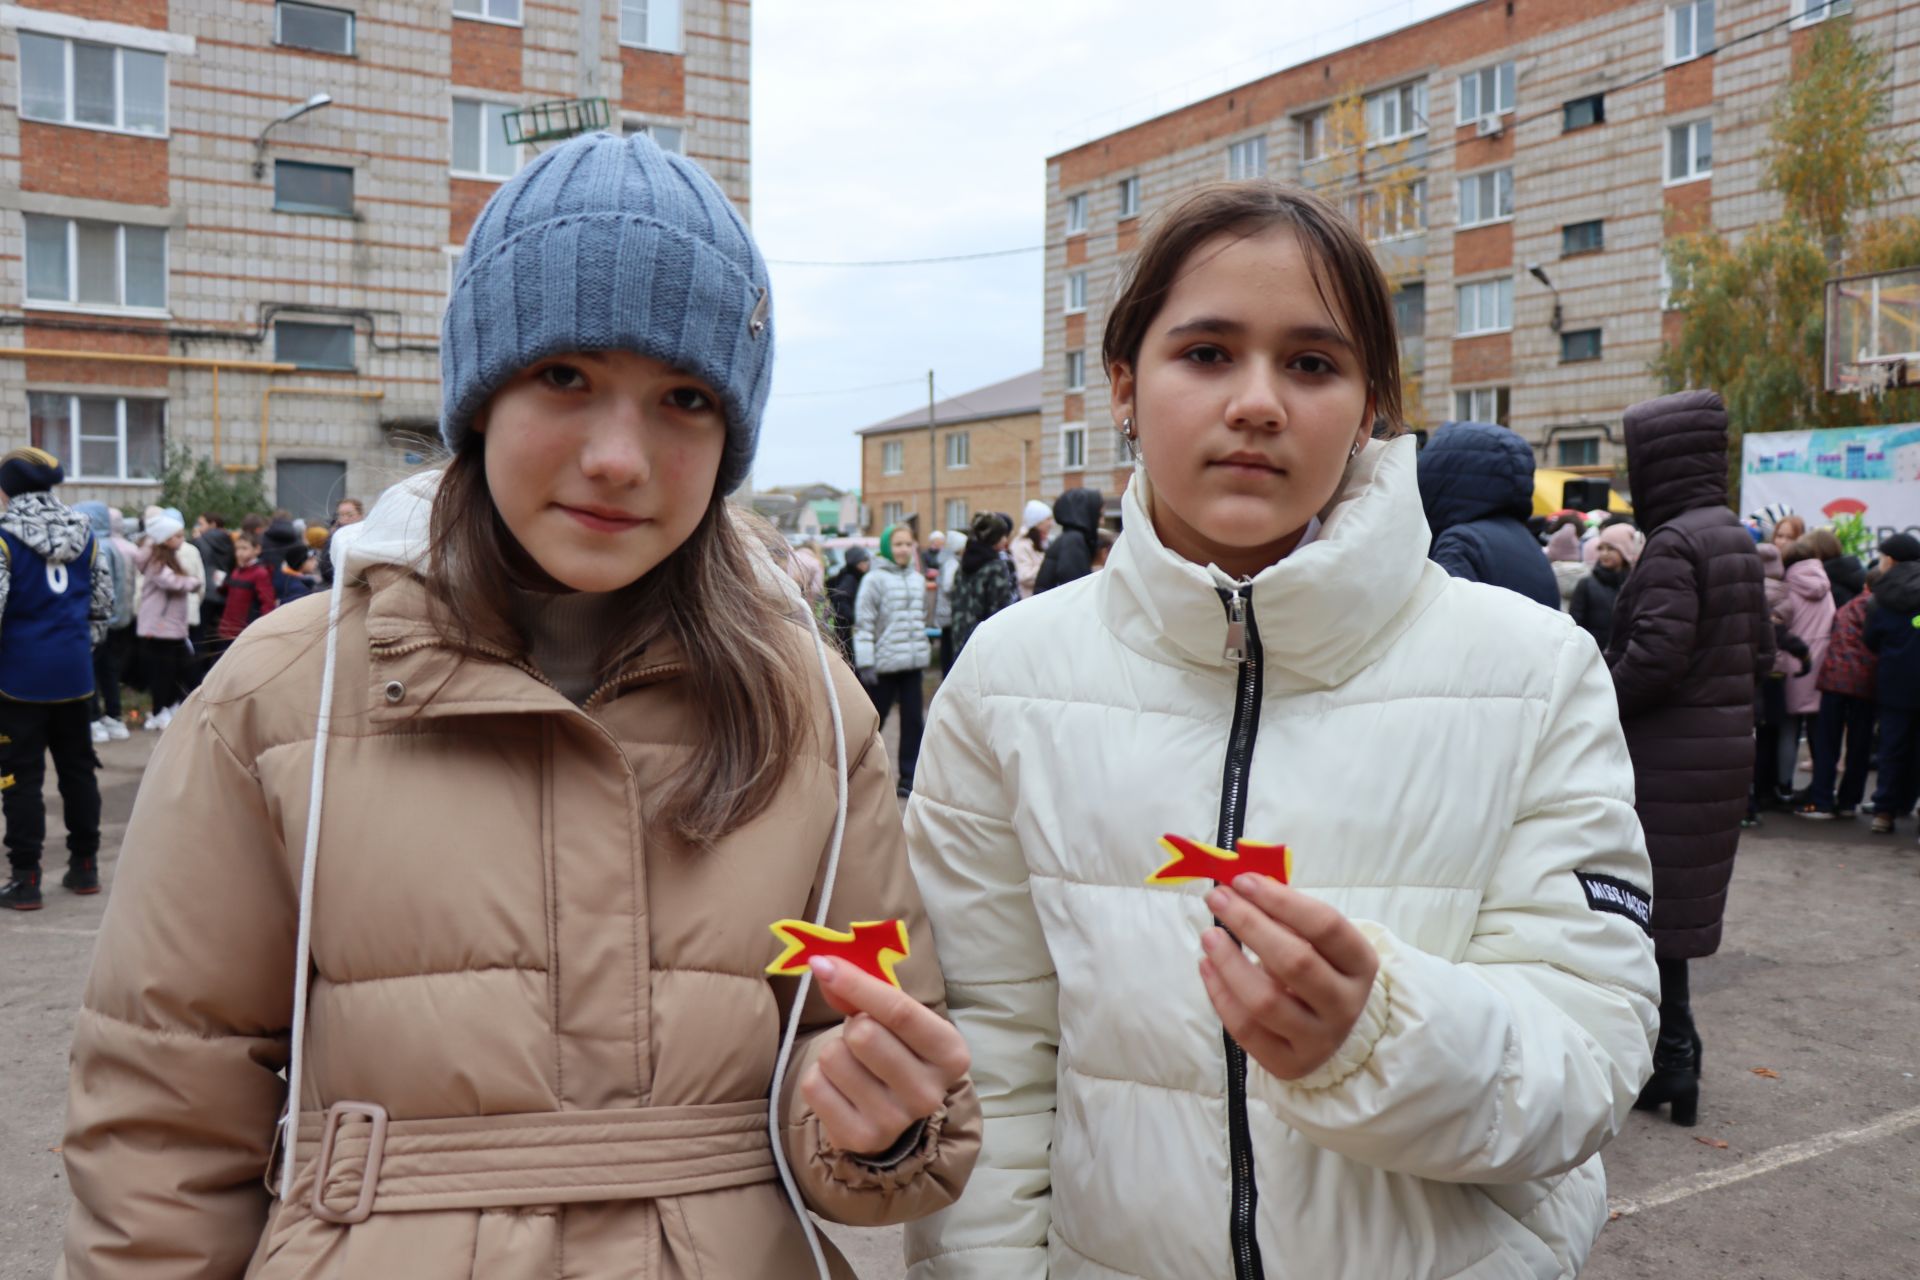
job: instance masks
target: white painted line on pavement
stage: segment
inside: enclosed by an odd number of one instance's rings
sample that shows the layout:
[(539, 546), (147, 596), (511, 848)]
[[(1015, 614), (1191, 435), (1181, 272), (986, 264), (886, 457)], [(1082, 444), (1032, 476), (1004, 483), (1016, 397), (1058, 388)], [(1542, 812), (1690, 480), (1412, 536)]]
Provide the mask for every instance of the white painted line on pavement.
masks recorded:
[(1920, 1126), (1920, 1106), (1888, 1115), (1870, 1125), (1857, 1129), (1836, 1131), (1770, 1149), (1726, 1169), (1708, 1171), (1675, 1179), (1640, 1197), (1608, 1201), (1612, 1219), (1619, 1219), (1819, 1157), (1844, 1147), (1871, 1143)]
[(17, 933), (94, 938), (98, 935), (98, 928), (76, 928), (56, 926), (41, 926), (19, 925), (10, 927), (6, 932)]

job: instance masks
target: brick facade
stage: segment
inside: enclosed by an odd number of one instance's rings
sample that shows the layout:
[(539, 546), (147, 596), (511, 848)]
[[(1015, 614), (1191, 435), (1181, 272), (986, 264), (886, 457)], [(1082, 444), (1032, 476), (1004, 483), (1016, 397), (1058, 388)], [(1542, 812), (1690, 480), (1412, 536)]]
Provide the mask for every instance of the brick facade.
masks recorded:
[[(899, 514), (920, 516), (920, 529), (964, 527), (965, 521), (949, 520), (949, 502), (964, 501), (967, 518), (984, 510), (1006, 513), (1017, 523), (1026, 500), (1040, 496), (1040, 414), (1037, 402), (1038, 373), (999, 386), (1019, 384), (1010, 402), (1004, 394), (993, 401), (993, 410), (975, 413), (965, 402), (977, 395), (971, 391), (934, 405), (938, 473), (929, 475), (928, 429), (924, 412), (912, 412), (861, 432), (862, 502), (869, 520), (865, 532), (876, 536), (887, 523), (890, 504), (898, 504)], [(966, 437), (966, 465), (948, 466), (950, 437)], [(888, 470), (888, 453), (897, 453), (898, 468)], [(937, 478), (937, 498), (931, 482)]]
[[(432, 458), (438, 409), (438, 328), (456, 247), (499, 183), (451, 176), (452, 102), (456, 95), (515, 107), (555, 99), (607, 98), (614, 129), (659, 126), (679, 130), (683, 147), (748, 211), (750, 0), (683, 0), (678, 51), (622, 45), (618, 0), (524, 0), (519, 25), (456, 18), (451, 0), (319, 0), (356, 16), (350, 57), (278, 44), (273, 0), (23, 0), (25, 30), (43, 13), (102, 23), (79, 38), (112, 45), (118, 28), (141, 27), (153, 34), (123, 35), (128, 45), (166, 52), (166, 132), (162, 137), (26, 119), (9, 109), (0, 119), (0, 311), (0, 347), (165, 356), (187, 361), (227, 360), (217, 382), (223, 462), (253, 463), (263, 404), (271, 406), (266, 488), (276, 496), (286, 462), (344, 465), (344, 491), (368, 497)], [(165, 230), (165, 308), (46, 302), (26, 297), (26, 215)], [(166, 397), (166, 438), (210, 453), (214, 438), (215, 375), (210, 368), (62, 358), (0, 358), (0, 450), (27, 442), (29, 392)], [(351, 371), (248, 369), (276, 359), (275, 320), (352, 326)], [(290, 211), (276, 207), (276, 160), (351, 169), (351, 215)], [(98, 498), (136, 510), (150, 499), (151, 481), (88, 478), (66, 485), (67, 500)], [(19, 32), (0, 27), (0, 103), (20, 102)], [(322, 91), (334, 102), (272, 129), (255, 176), (256, 140), (273, 119)], [(329, 394), (263, 395), (269, 388), (315, 392), (379, 392), (378, 398)]]

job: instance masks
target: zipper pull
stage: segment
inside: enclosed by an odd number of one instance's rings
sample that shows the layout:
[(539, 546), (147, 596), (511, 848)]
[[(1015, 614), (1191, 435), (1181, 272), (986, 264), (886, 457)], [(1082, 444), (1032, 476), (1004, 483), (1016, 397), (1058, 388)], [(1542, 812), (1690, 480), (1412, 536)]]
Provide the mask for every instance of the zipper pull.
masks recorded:
[(1242, 593), (1243, 588), (1237, 587), (1228, 602), (1228, 626), (1223, 656), (1226, 661), (1234, 663), (1244, 663), (1247, 657), (1246, 634), (1246, 601)]

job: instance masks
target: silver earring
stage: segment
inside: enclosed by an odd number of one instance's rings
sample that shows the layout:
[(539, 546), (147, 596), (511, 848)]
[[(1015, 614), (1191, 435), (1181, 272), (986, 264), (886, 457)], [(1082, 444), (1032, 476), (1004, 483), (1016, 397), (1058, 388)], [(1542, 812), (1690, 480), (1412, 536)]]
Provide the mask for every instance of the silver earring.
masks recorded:
[(1349, 461), (1354, 460), (1363, 447), (1365, 441), (1356, 441), (1349, 454)]
[(1137, 438), (1133, 426), (1133, 420), (1130, 416), (1123, 418), (1121, 429), (1124, 436), (1131, 442)]
[(1121, 430), (1128, 454), (1133, 459), (1137, 461), (1140, 456), (1137, 433), (1134, 428), (1133, 419), (1129, 416), (1122, 419)]

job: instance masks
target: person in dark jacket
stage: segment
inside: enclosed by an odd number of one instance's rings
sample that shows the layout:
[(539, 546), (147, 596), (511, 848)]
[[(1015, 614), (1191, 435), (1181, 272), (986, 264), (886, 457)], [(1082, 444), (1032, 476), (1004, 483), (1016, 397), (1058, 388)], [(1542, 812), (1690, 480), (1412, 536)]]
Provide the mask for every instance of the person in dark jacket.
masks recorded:
[(1881, 543), (1882, 573), (1874, 589), (1862, 637), (1866, 647), (1878, 656), (1876, 683), (1880, 744), (1878, 785), (1874, 798), (1873, 831), (1879, 835), (1893, 832), (1897, 818), (1911, 813), (1920, 794), (1920, 540), (1909, 534), (1895, 534)]
[(953, 648), (956, 661), (977, 626), (1019, 599), (1013, 563), (1005, 554), (1012, 532), (1010, 521), (997, 513), (983, 512), (975, 516), (960, 560), (953, 590)]
[(1687, 962), (1716, 952), (1753, 761), (1753, 704), (1756, 675), (1774, 664), (1774, 637), (1753, 540), (1727, 505), (1728, 416), (1717, 393), (1693, 390), (1648, 401), (1627, 411), (1624, 427), (1632, 499), (1646, 542), (1633, 571), (1618, 594), (1607, 655), (1635, 774), (1637, 805), (1654, 870), (1653, 935), (1662, 982), (1661, 1024), (1653, 1074), (1636, 1105), (1649, 1110), (1670, 1102), (1675, 1123), (1693, 1124), (1697, 1114), (1701, 1043), (1690, 1008)]
[(1804, 537), (1816, 551), (1831, 584), (1832, 596), (1836, 609), (1843, 607), (1863, 592), (1866, 582), (1866, 570), (1857, 558), (1846, 553), (1837, 536), (1831, 528), (1823, 527), (1809, 531)]
[(274, 578), (274, 592), (279, 604), (292, 603), (320, 589), (317, 572), (317, 553), (303, 542), (285, 549), (280, 566), (281, 571)]
[(184, 675), (183, 684), (187, 689), (197, 688), (212, 664), (221, 622), (225, 613), (226, 593), (225, 582), (237, 564), (234, 545), (221, 517), (214, 513), (202, 513), (196, 521), (196, 532), (191, 541), (200, 553), (206, 577), (206, 590), (202, 598), (200, 616), (192, 620), (199, 630), (193, 634), (195, 655)]
[[(1870, 586), (1863, 586), (1863, 591), (1838, 610), (1832, 626), (1829, 643), (1817, 677), (1820, 705), (1812, 739), (1813, 775), (1808, 804), (1795, 811), (1808, 819), (1854, 818), (1862, 799), (1871, 762), (1876, 710), (1877, 656), (1864, 645), (1865, 614), (1872, 598)], [(1840, 771), (1844, 743), (1845, 768)], [(1836, 796), (1836, 774), (1840, 777)]]
[(1527, 523), (1532, 510), (1535, 462), (1531, 448), (1515, 433), (1497, 425), (1468, 422), (1448, 423), (1433, 435), (1418, 457), (1418, 482), (1433, 541), (1428, 556), (1454, 577), (1505, 587), (1558, 611), (1562, 606), (1555, 575)]
[(1575, 623), (1592, 635), (1598, 647), (1604, 651), (1609, 641), (1617, 595), (1629, 572), (1629, 558), (1617, 541), (1602, 539), (1599, 544), (1596, 563), (1591, 572), (1574, 586), (1568, 612)]
[(832, 610), (835, 637), (850, 663), (853, 656), (853, 636), (855, 621), (855, 606), (862, 578), (871, 568), (871, 555), (864, 547), (856, 545), (847, 549), (842, 566), (828, 582), (827, 593)]
[(1055, 530), (1048, 543), (1043, 561), (1035, 582), (1036, 594), (1087, 576), (1092, 572), (1095, 553), (1099, 545), (1099, 528), (1105, 498), (1099, 490), (1082, 488), (1065, 490), (1054, 504)]
[(294, 525), (288, 511), (276, 510), (271, 521), (260, 536), (261, 556), (271, 567), (278, 568), (285, 564), (287, 552), (296, 547), (306, 545), (303, 535)]

